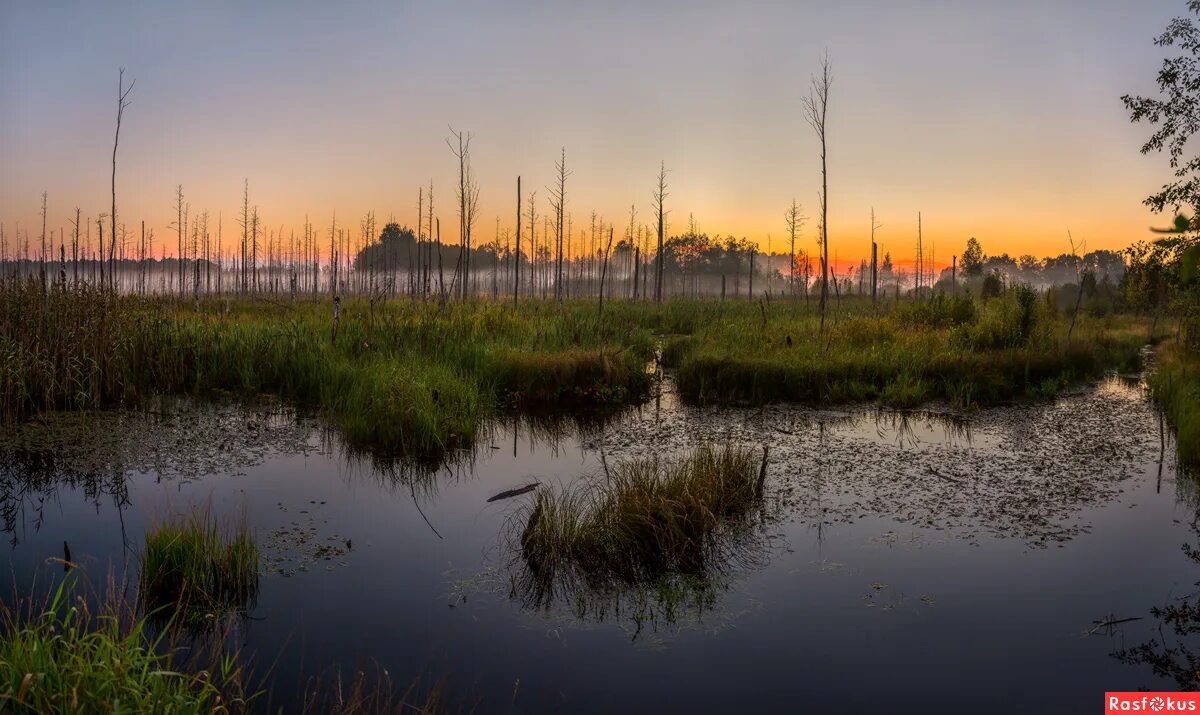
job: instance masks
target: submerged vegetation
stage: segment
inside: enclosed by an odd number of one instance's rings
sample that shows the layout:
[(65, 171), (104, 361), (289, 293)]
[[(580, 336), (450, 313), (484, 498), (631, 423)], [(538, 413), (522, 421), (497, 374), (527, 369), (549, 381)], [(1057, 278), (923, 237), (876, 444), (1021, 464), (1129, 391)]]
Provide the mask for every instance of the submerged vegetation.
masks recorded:
[(142, 556), (142, 594), (148, 609), (156, 615), (170, 619), (179, 618), (183, 624), (195, 624), (218, 618), (227, 612), (245, 612), (253, 603), (258, 591), (259, 552), (244, 519), (234, 524), (222, 524), (207, 510), (198, 510), (189, 515), (175, 515), (146, 532)]

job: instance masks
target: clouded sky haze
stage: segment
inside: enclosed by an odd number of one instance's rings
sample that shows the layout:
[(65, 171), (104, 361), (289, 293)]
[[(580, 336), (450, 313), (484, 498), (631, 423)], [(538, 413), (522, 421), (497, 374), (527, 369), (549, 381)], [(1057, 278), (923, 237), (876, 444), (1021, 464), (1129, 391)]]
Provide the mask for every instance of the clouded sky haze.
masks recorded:
[[(782, 245), (785, 209), (794, 195), (814, 217), (820, 180), (817, 140), (802, 118), (801, 101), (826, 49), (835, 67), (830, 120), (830, 248), (844, 260), (866, 255), (870, 208), (875, 207), (883, 249), (907, 258), (915, 245), (917, 211), (940, 260), (960, 251), (968, 236), (978, 236), (987, 252), (1057, 254), (1067, 250), (1067, 229), (1091, 248), (1122, 248), (1169, 219), (1152, 215), (1140, 201), (1170, 177), (1165, 157), (1138, 154), (1150, 128), (1130, 124), (1119, 95), (1151, 92), (1164, 51), (1151, 45), (1171, 17), (1186, 13), (1183, 0), (1129, 0), (840, 2), (347, 2), (13, 2), (0, 3), (0, 222), (38, 236), (41, 193), (48, 192), (50, 230), (68, 227), (76, 205), (93, 218), (108, 209), (118, 65), (137, 81), (123, 125), (118, 167), (118, 215), (131, 226), (144, 219), (160, 236), (169, 234), (177, 183), (196, 212), (223, 213), (228, 247), (245, 178), (267, 228), (300, 229), (305, 216), (326, 231), (333, 212), (353, 227), (367, 210), (413, 224), (419, 187), (433, 181), (444, 240), (457, 241), (453, 193), (457, 166), (444, 141), (451, 127), (472, 132), (474, 165), (481, 187), (479, 236), (490, 241), (497, 219), (512, 227), (516, 175), (546, 198), (560, 147), (567, 148), (568, 206), (578, 231), (594, 210), (618, 226), (626, 226), (631, 203), (649, 225), (651, 192), (660, 160), (669, 167), (669, 223), (678, 231), (692, 213), (702, 230)], [(815, 246), (815, 220), (808, 221), (805, 248)]]

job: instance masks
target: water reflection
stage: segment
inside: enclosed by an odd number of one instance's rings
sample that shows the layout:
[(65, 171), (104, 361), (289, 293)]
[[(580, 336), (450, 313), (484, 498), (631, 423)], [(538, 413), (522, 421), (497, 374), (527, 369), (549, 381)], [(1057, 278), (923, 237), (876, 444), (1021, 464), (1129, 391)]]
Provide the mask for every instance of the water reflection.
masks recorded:
[[(1134, 646), (1116, 650), (1112, 655), (1122, 663), (1149, 669), (1154, 676), (1170, 679), (1183, 691), (1194, 691), (1200, 688), (1200, 590), (1196, 590), (1150, 609), (1150, 616), (1154, 619), (1156, 636)], [(1185, 544), (1181, 546), (1182, 553), (1194, 564), (1200, 565), (1200, 545)], [(1200, 583), (1196, 581), (1192, 588), (1200, 589)], [(1193, 521), (1192, 530), (1197, 531), (1197, 525)]]

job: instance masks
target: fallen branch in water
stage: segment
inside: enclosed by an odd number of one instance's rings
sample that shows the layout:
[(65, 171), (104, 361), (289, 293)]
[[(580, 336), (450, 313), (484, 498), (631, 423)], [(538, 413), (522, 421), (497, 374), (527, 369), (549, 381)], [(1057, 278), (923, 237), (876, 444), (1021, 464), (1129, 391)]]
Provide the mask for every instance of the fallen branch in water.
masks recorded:
[(486, 500), (488, 503), (510, 498), (530, 492), (537, 488), (540, 484), (536, 482), (524, 486), (503, 491)]
[(1142, 617), (1130, 617), (1117, 619), (1111, 615), (1109, 618), (1101, 620), (1093, 620), (1094, 626), (1083, 634), (1089, 636), (1104, 628), (1110, 628), (1115, 625), (1135, 621), (1142, 620)]

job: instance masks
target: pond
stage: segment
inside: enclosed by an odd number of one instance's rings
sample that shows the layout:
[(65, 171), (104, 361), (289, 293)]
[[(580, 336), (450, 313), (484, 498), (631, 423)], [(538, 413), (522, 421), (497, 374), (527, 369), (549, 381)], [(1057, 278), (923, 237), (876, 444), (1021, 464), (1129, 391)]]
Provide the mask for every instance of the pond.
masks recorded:
[[(966, 413), (940, 408), (906, 413), (863, 408), (702, 408), (680, 405), (667, 382), (651, 403), (604, 420), (548, 422), (513, 419), (490, 425), (473, 452), (440, 466), (384, 464), (353, 453), (316, 421), (276, 406), (243, 407), (165, 400), (145, 411), (54, 416), (3, 434), (0, 494), (8, 567), (18, 593), (60, 577), (65, 550), (92, 582), (135, 568), (144, 529), (167, 515), (206, 505), (219, 515), (247, 519), (265, 555), (257, 599), (233, 637), (270, 682), (274, 705), (291, 703), (310, 676), (358, 668), (386, 670), (398, 684), (446, 677), (453, 696), (483, 712), (549, 712), (810, 710), (824, 712), (1077, 712), (1098, 710), (1104, 690), (1193, 688), (1200, 564), (1193, 560), (1197, 501), (1193, 482), (1175, 471), (1172, 438), (1136, 380), (1115, 377), (1053, 400)], [(702, 439), (768, 449), (764, 506), (753, 527), (704, 578), (600, 589), (577, 585), (550, 593), (530, 591), (512, 544), (531, 493), (488, 499), (536, 482), (552, 486), (600, 476), (623, 458), (679, 453)]]

